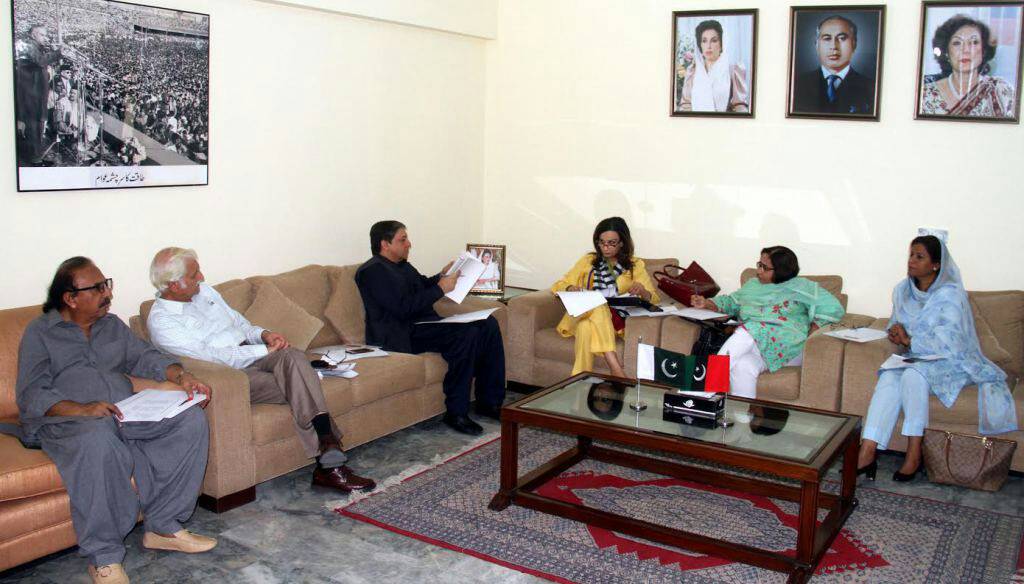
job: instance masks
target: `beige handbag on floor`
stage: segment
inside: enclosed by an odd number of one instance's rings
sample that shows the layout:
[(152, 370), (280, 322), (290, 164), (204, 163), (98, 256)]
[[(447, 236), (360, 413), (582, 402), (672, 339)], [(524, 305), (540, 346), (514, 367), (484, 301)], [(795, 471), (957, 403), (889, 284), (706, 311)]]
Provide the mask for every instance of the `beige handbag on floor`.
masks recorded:
[(924, 461), (930, 482), (956, 485), (976, 489), (995, 492), (1001, 488), (1006, 480), (1017, 443), (1009, 440), (964, 434), (931, 429), (926, 429), (923, 441)]

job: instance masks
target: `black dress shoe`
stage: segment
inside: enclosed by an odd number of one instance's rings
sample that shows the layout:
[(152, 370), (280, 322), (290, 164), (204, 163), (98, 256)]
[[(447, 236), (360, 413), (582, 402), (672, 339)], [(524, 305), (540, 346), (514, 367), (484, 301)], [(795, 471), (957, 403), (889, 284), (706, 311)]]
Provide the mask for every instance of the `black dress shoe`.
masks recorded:
[(478, 403), (475, 408), (475, 411), (478, 415), (500, 421), (501, 407), (492, 405)]
[(312, 486), (329, 488), (347, 493), (353, 491), (368, 491), (373, 489), (376, 485), (375, 481), (357, 475), (345, 465), (327, 469), (317, 465), (313, 472), (312, 481)]
[(912, 473), (906, 474), (899, 472), (899, 470), (895, 471), (893, 475), (893, 481), (900, 482), (909, 482), (914, 480), (921, 469), (921, 463), (917, 467)]
[(459, 433), (475, 436), (481, 435), (484, 429), (466, 415), (457, 415), (446, 413), (442, 418), (443, 423)]
[(857, 475), (865, 474), (868, 480), (873, 481), (876, 479), (877, 465), (877, 459), (869, 464), (863, 467), (857, 469)]

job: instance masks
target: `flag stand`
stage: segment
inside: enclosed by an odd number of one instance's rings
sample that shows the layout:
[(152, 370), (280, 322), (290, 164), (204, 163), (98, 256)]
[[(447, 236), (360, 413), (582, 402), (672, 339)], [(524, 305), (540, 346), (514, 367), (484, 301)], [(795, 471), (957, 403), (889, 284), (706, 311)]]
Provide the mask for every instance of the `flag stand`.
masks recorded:
[[(648, 405), (646, 402), (641, 399), (640, 390), (640, 381), (639, 376), (637, 376), (636, 385), (636, 398), (634, 402), (628, 404), (630, 409), (638, 413), (647, 409)], [(638, 340), (637, 349), (639, 353), (639, 346), (643, 341), (643, 337), (639, 335)]]

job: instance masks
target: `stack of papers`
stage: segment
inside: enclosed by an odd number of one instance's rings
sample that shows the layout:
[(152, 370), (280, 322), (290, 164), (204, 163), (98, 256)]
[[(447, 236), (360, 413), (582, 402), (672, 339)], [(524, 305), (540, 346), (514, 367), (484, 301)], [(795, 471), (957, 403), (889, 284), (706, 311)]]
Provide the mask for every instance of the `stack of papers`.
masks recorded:
[(355, 370), (355, 363), (340, 363), (328, 369), (317, 369), (318, 376), (322, 379), (325, 377), (330, 377), (353, 378), (359, 375)]
[(696, 320), (710, 320), (724, 318), (728, 318), (727, 314), (722, 313), (709, 310), (689, 307), (680, 307), (675, 310), (674, 314), (687, 319)]
[(860, 343), (864, 343), (888, 337), (886, 330), (873, 329), (865, 327), (848, 329), (826, 332), (822, 334), (849, 341)]
[(365, 358), (378, 357), (387, 357), (388, 353), (375, 346), (367, 345), (352, 344), (348, 345), (338, 345), (325, 347), (315, 350), (315, 352), (321, 354), (324, 360), (333, 365)]
[(120, 421), (125, 422), (154, 422), (173, 417), (185, 410), (204, 401), (206, 395), (196, 392), (190, 400), (185, 391), (170, 391), (154, 389), (145, 389), (115, 404), (119, 409), (123, 416)]
[(459, 275), (455, 288), (444, 295), (460, 305), (478, 280), (485, 269), (485, 265), (476, 257), (467, 251), (456, 257), (450, 269), (444, 275), (446, 276), (458, 271)]

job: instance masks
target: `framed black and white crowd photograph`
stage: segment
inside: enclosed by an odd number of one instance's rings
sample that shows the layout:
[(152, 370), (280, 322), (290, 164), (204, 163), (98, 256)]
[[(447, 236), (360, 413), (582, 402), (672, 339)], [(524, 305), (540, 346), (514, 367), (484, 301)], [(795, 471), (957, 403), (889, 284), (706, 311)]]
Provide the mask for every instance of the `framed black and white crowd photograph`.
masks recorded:
[(922, 18), (916, 115), (918, 119), (1007, 122), (1020, 123), (1022, 39), (1024, 32), (1024, 2), (926, 2), (922, 6)]
[(106, 0), (12, 0), (17, 182), (19, 191), (34, 191), (208, 184), (209, 144), (209, 15)]
[(673, 11), (673, 38), (671, 116), (728, 116), (753, 117), (757, 42), (757, 9), (709, 11)]
[(484, 270), (470, 291), (471, 293), (485, 295), (504, 295), (505, 283), (505, 269), (506, 245), (468, 243), (465, 248), (485, 265)]
[(879, 117), (884, 41), (885, 5), (865, 6), (830, 6), (791, 7), (789, 82), (787, 117), (827, 118), (877, 121)]

